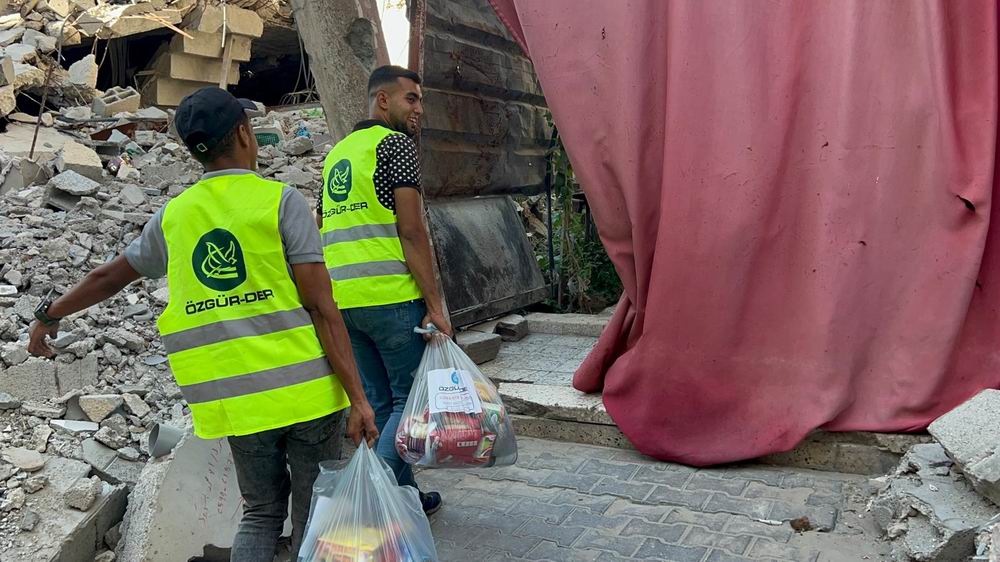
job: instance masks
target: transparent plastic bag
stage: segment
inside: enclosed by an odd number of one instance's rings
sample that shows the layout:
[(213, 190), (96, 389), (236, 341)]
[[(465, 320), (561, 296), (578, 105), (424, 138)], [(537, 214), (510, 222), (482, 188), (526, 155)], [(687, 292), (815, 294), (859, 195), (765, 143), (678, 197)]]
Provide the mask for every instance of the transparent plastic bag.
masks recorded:
[(510, 418), (495, 387), (490, 380), (481, 373), (473, 361), (449, 338), (436, 334), (428, 344), (416, 372), (414, 383), (406, 404), (396, 435), (396, 449), (407, 463), (420, 466), (442, 468), (465, 468), (512, 465), (517, 461), (517, 445)]
[(391, 469), (363, 442), (344, 468), (337, 470), (335, 462), (321, 463), (321, 472), (314, 485), (312, 503), (307, 529), (298, 556), (298, 562), (438, 562), (438, 558), (428, 520), (422, 509), (417, 490), (409, 486), (398, 486)]

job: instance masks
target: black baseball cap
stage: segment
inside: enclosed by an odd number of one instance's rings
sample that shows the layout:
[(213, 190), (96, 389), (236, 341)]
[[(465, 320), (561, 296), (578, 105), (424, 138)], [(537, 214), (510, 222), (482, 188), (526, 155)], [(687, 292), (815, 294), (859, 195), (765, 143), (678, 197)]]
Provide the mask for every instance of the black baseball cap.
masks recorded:
[(257, 110), (256, 105), (248, 99), (235, 97), (227, 91), (217, 87), (204, 87), (190, 94), (182, 100), (175, 113), (175, 127), (180, 138), (193, 152), (206, 153), (227, 135), (239, 121), (246, 110)]

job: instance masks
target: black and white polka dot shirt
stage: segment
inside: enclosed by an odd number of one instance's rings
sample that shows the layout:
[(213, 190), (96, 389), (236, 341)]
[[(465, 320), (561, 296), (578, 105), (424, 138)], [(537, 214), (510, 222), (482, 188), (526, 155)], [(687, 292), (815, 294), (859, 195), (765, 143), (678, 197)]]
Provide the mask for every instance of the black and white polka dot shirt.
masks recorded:
[[(373, 180), (377, 199), (384, 207), (395, 213), (395, 202), (394, 191), (399, 188), (408, 188), (421, 189), (420, 176), (420, 166), (416, 146), (413, 140), (404, 133), (395, 132), (385, 137), (376, 147), (376, 168), (373, 176)], [(354, 132), (374, 126), (387, 126), (383, 122), (376, 120), (366, 120), (355, 125)], [(317, 211), (321, 213), (322, 198), (318, 198)]]

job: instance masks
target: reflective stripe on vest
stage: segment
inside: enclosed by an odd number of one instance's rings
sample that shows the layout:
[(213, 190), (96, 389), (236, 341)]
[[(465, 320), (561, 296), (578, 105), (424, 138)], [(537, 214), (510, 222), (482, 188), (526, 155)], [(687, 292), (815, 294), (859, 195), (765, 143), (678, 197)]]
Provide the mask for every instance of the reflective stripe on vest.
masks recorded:
[(321, 417), (348, 406), (347, 397), (329, 366), (308, 312), (304, 310), (296, 287), (288, 272), (278, 222), (278, 215), (283, 185), (249, 173), (218, 176), (200, 181), (167, 204), (161, 223), (167, 244), (169, 303), (157, 322), (173, 373), (191, 410), (196, 436), (207, 438), (250, 434)]
[(322, 238), (324, 246), (324, 255), (338, 306), (343, 309), (399, 303), (421, 298), (421, 293), (406, 264), (398, 234), (395, 214), (378, 201), (373, 181), (376, 165), (376, 147), (386, 136), (397, 133), (381, 126), (373, 126), (353, 132), (335, 146), (327, 156), (324, 165)]

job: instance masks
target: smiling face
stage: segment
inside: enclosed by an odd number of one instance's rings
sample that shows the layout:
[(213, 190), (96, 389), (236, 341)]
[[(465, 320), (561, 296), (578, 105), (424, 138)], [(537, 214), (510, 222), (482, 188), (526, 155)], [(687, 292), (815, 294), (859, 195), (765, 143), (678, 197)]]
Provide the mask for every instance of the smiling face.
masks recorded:
[(382, 119), (394, 130), (413, 136), (419, 131), (420, 125), (419, 120), (423, 113), (421, 86), (409, 78), (401, 77), (377, 92), (375, 102)]

